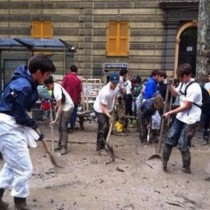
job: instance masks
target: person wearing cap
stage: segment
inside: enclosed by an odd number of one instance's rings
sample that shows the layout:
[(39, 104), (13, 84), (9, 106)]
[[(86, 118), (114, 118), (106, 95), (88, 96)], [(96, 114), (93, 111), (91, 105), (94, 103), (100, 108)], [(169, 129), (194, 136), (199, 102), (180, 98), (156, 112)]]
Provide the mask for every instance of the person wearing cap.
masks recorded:
[(100, 151), (104, 149), (105, 149), (105, 144), (106, 138), (108, 134), (110, 124), (111, 116), (111, 112), (113, 111), (115, 100), (115, 98), (118, 92), (116, 88), (118, 86), (119, 80), (119, 74), (115, 72), (112, 72), (109, 77), (109, 81), (99, 92), (93, 106), (94, 110), (96, 114), (98, 125), (97, 138), (96, 147), (96, 151)]
[(59, 122), (59, 136), (58, 147), (54, 150), (60, 151), (61, 153), (61, 155), (65, 155), (67, 153), (68, 133), (68, 127), (69, 119), (74, 108), (74, 104), (71, 98), (64, 88), (59, 84), (55, 82), (54, 81), (53, 76), (50, 75), (44, 82), (44, 83), (47, 88), (47, 89), (52, 91), (52, 98), (54, 98), (56, 102), (57, 108), (56, 114), (55, 115), (55, 119), (49, 124), (54, 125), (58, 120)]

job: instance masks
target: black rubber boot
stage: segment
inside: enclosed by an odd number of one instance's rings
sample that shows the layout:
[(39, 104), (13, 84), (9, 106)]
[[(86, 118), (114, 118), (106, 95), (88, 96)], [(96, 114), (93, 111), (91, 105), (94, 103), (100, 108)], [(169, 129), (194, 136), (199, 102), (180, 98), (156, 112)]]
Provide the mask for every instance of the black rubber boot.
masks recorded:
[(14, 197), (15, 206), (15, 210), (32, 210), (27, 206), (26, 202), (26, 198), (24, 198)]
[(206, 146), (207, 145), (209, 144), (209, 136), (205, 136), (203, 137), (203, 141), (202, 145)]
[(191, 158), (190, 151), (184, 151), (186, 152), (181, 152), (182, 156), (183, 166), (183, 171), (184, 173), (188, 173), (191, 174), (190, 163), (191, 165)]
[(9, 204), (3, 201), (2, 199), (5, 189), (1, 188), (0, 189), (0, 210), (7, 210), (9, 205)]
[(169, 158), (171, 154), (171, 152), (173, 147), (169, 145), (165, 144), (162, 156), (162, 162), (163, 170), (166, 172), (168, 172), (167, 165)]
[(148, 125), (146, 125), (141, 122), (139, 124), (139, 129), (140, 131), (139, 132), (140, 142), (143, 143), (147, 141), (147, 131), (148, 133), (146, 126)]

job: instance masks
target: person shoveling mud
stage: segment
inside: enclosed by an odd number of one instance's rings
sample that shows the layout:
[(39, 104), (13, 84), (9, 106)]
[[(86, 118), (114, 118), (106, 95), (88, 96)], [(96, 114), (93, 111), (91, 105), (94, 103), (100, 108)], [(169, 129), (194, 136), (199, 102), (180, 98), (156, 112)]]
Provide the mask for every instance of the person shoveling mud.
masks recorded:
[(191, 161), (190, 148), (191, 144), (191, 140), (195, 133), (197, 127), (199, 123), (201, 115), (201, 108), (199, 107), (202, 103), (202, 94), (200, 86), (197, 82), (189, 83), (195, 80), (191, 77), (192, 75), (192, 69), (190, 64), (184, 63), (179, 66), (177, 72), (177, 77), (179, 78), (180, 82), (177, 88), (176, 88), (170, 84), (169, 87), (170, 91), (173, 96), (180, 96), (180, 105), (178, 108), (169, 111), (163, 114), (163, 118), (167, 118), (173, 114), (177, 114), (175, 118), (169, 131), (168, 136), (165, 141), (162, 157), (163, 170), (166, 171), (168, 170), (167, 165), (173, 147), (178, 146), (182, 156), (183, 166), (183, 172), (187, 173), (191, 173), (191, 167), (190, 169)]

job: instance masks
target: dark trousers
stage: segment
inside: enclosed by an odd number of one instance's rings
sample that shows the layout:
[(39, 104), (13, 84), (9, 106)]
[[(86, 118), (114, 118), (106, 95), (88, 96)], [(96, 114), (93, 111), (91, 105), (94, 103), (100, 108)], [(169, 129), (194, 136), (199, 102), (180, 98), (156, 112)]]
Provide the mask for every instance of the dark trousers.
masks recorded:
[(198, 122), (197, 122), (193, 124), (187, 124), (178, 120), (176, 117), (172, 125), (167, 138), (166, 138), (162, 157), (164, 162), (166, 162), (169, 160), (171, 153), (173, 147), (178, 146), (179, 149), (181, 153), (183, 162), (183, 166), (188, 167), (190, 166), (191, 157), (190, 156), (190, 152), (189, 148), (191, 147), (191, 141), (195, 133), (196, 129), (197, 125), (198, 127)]
[(98, 150), (103, 149), (105, 148), (105, 144), (106, 138), (108, 134), (110, 124), (109, 126), (109, 119), (105, 114), (96, 112), (95, 111), (98, 124), (97, 139), (97, 145), (96, 149)]
[(203, 121), (203, 137), (205, 137), (209, 138), (210, 126), (210, 110), (208, 110), (202, 115)]
[(59, 148), (60, 146), (66, 148), (67, 148), (68, 140), (68, 124), (69, 120), (72, 110), (68, 110), (70, 111), (62, 111), (59, 122), (59, 140), (58, 144)]
[(78, 105), (74, 105), (74, 108), (69, 120), (71, 130), (72, 129), (75, 127), (77, 115)]
[(125, 97), (125, 114), (128, 115), (132, 116), (133, 115), (132, 106), (133, 99), (131, 94), (127, 94)]

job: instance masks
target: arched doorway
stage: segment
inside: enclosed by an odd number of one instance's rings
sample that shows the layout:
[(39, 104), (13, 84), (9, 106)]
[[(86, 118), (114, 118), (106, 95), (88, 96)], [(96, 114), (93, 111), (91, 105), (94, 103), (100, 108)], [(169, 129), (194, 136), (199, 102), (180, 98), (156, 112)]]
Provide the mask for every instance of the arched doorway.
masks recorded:
[(176, 40), (175, 58), (174, 75), (176, 71), (178, 66), (179, 65), (183, 63), (190, 63), (192, 67), (193, 71), (193, 76), (197, 75), (196, 74), (196, 61), (197, 41), (197, 22), (193, 21), (185, 24), (181, 27), (177, 33)]

